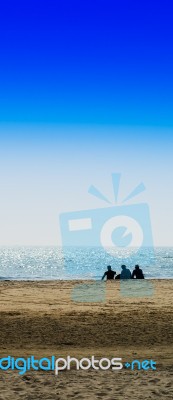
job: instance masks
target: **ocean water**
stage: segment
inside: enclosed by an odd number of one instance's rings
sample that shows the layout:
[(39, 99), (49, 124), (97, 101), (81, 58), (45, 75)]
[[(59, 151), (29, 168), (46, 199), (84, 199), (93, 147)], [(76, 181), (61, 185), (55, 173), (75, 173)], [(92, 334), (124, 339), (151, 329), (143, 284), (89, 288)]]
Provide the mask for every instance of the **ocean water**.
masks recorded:
[[(79, 247), (73, 248), (69, 247), (64, 249), (56, 247), (19, 247), (0, 247), (0, 279), (21, 280), (43, 280), (56, 279), (60, 280), (75, 279), (93, 279), (100, 280), (109, 263), (118, 274), (121, 269), (121, 265), (125, 260), (112, 256), (104, 252), (100, 248), (94, 247)], [(173, 247), (158, 247), (153, 250), (149, 248), (143, 248), (138, 256), (137, 262), (142, 268), (146, 278), (173, 278)], [(133, 271), (134, 264), (129, 256), (125, 263)]]

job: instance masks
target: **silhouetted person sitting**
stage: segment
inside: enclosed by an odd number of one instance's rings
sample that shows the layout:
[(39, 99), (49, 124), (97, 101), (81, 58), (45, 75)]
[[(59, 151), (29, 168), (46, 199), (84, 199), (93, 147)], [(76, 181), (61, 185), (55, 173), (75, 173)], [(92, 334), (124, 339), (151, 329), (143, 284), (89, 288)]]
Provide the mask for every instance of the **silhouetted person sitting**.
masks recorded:
[(139, 265), (136, 265), (135, 268), (132, 273), (132, 279), (136, 278), (137, 279), (144, 279), (144, 275), (142, 269), (140, 269)]
[(110, 264), (108, 267), (107, 265), (107, 270), (104, 274), (102, 278), (103, 281), (106, 276), (107, 280), (113, 280), (116, 274), (116, 272), (112, 270)]
[(122, 270), (120, 275), (120, 279), (131, 279), (131, 273), (129, 269), (125, 267), (127, 266), (123, 265), (121, 266)]

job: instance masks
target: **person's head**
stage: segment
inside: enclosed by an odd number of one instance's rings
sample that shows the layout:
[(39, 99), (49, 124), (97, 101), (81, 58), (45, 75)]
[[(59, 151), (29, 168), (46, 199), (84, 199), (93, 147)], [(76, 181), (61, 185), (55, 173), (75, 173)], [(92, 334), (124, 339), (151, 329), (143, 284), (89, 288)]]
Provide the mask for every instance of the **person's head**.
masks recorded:
[(138, 270), (139, 270), (139, 265), (135, 265), (135, 269)]
[(108, 272), (109, 271), (111, 270), (111, 266), (109, 264), (107, 267)]
[(125, 267), (127, 266), (123, 265), (121, 266), (122, 270), (125, 270), (127, 268)]

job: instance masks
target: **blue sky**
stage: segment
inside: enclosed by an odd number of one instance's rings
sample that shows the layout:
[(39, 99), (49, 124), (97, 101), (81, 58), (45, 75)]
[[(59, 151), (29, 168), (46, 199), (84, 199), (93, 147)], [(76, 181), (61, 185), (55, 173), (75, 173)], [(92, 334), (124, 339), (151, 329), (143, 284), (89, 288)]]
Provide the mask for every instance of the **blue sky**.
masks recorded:
[(104, 206), (87, 195), (88, 186), (92, 183), (111, 195), (111, 172), (122, 172), (124, 196), (142, 179), (148, 188), (144, 199), (151, 206), (151, 216), (156, 244), (173, 245), (171, 229), (173, 221), (172, 205), (173, 199), (172, 183), (173, 105), (173, 43), (172, 10), (171, 2), (90, 0), (86, 1), (15, 1), (6, 1), (0, 7), (0, 179), (2, 192), (0, 214), (1, 228), (0, 244), (55, 244), (59, 242), (58, 223), (58, 214), (65, 211), (84, 209)]
[(24, 122), (106, 124), (160, 126), (173, 126), (172, 100), (173, 84), (172, 68), (173, 64), (173, 48), (172, 11), (171, 2), (131, 1), (115, 1), (106, 0), (82, 1), (77, 0), (69, 1), (52, 0), (43, 2), (39, 1), (12, 1), (8, 0), (1, 5), (0, 20), (1, 53), (0, 76), (0, 121), (7, 122)]

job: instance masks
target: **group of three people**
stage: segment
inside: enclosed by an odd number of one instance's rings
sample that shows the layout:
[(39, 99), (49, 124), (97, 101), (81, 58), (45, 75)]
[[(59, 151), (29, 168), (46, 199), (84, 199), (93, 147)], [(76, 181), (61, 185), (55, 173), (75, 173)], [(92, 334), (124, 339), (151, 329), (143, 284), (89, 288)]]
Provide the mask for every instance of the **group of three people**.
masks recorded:
[(102, 277), (102, 280), (104, 280), (104, 278), (107, 278), (107, 280), (120, 279), (144, 279), (144, 275), (142, 269), (138, 266), (140, 265), (136, 265), (134, 270), (133, 271), (131, 275), (131, 271), (124, 265), (121, 266), (122, 269), (121, 273), (117, 275), (115, 271), (113, 271), (110, 265), (108, 267), (107, 265), (107, 270)]

